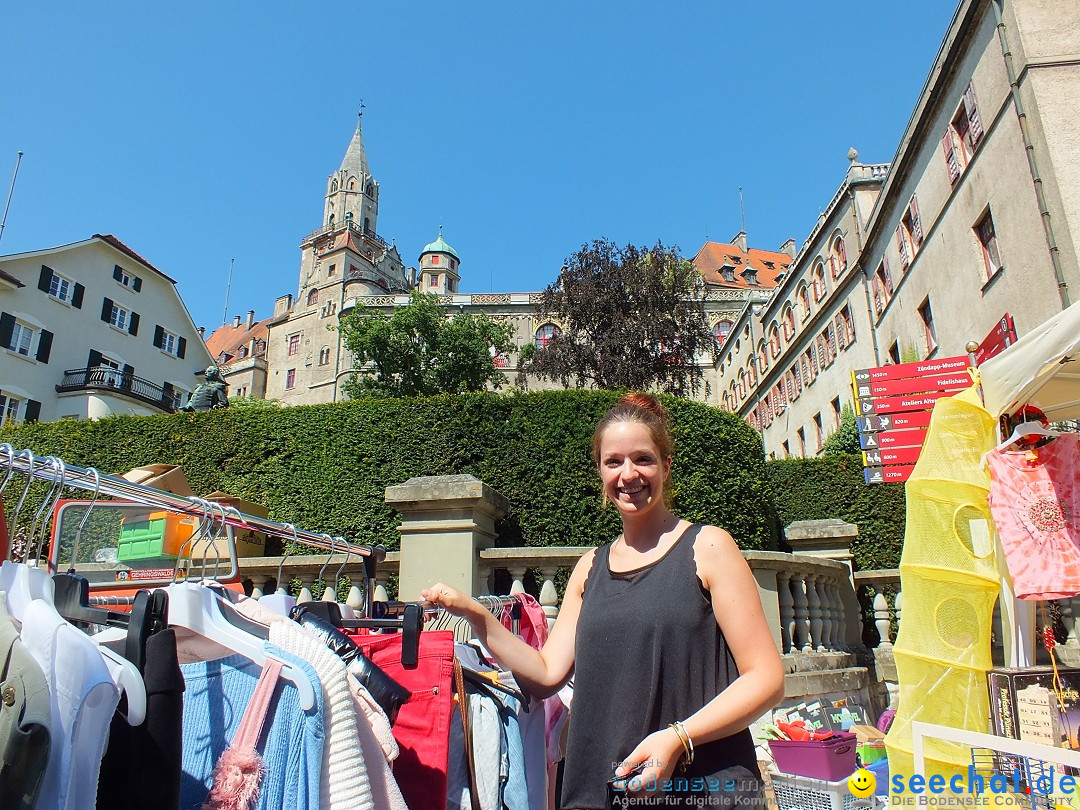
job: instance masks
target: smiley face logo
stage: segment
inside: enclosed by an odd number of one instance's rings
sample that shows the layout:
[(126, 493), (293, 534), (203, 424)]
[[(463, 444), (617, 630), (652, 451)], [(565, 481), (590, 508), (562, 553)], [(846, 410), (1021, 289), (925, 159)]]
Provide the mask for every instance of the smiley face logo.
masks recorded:
[(875, 774), (864, 768), (858, 770), (850, 776), (847, 783), (850, 793), (854, 796), (861, 798), (865, 798), (871, 796), (874, 792), (876, 788), (876, 779)]

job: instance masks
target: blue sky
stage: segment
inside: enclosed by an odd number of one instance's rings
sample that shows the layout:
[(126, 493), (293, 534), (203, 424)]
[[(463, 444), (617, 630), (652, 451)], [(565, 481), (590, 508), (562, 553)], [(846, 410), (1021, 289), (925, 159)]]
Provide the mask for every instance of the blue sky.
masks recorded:
[(195, 0), (173, 3), (58, 1), (4, 4), (0, 15), (0, 186), (5, 197), (18, 150), (25, 151), (0, 253), (33, 250), (112, 232), (175, 279), (197, 325), (221, 325), (230, 258), (235, 268), (228, 314), (270, 315), (275, 297), (297, 290), (300, 238), (320, 226), (326, 178), (338, 166), (351, 137), (361, 97), (369, 167), (381, 184), (378, 232), (398, 245), (408, 265), (439, 230), (460, 254), (464, 292), (540, 290), (554, 279), (564, 258), (595, 237), (639, 244), (677, 244), (691, 257), (707, 238), (725, 242), (740, 229), (738, 187), (743, 187), (750, 245), (775, 250), (789, 235), (801, 243), (843, 178), (848, 147), (856, 146), (864, 163), (891, 160), (954, 10), (953, 0), (911, 0), (903, 5), (866, 1), (674, 2), (367, 2), (332, 4)]

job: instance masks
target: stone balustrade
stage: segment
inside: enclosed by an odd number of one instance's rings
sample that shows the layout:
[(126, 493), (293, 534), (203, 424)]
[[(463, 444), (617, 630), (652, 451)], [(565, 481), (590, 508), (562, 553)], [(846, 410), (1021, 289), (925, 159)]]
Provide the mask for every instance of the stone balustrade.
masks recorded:
[[(298, 601), (311, 601), (315, 592), (328, 599), (335, 593), (334, 585), (340, 578), (346, 578), (350, 583), (346, 604), (357, 609), (363, 606), (362, 586), (364, 575), (362, 559), (356, 556), (337, 553), (331, 555), (292, 555), (285, 557), (252, 557), (238, 559), (241, 581), (250, 580), (250, 595), (257, 599), (283, 588), (297, 596)], [(376, 588), (373, 595), (374, 601), (388, 601), (384, 585), (391, 575), (397, 575), (400, 567), (400, 552), (388, 552), (376, 568)], [(298, 581), (299, 589), (292, 587)]]
[[(902, 594), (900, 588), (900, 573), (898, 569), (881, 569), (855, 572), (854, 579), (857, 588), (865, 588), (872, 592), (873, 625), (878, 639), (878, 647), (891, 648), (894, 638), (892, 630), (894, 622), (898, 625), (902, 607)], [(892, 596), (890, 605), (890, 591)]]

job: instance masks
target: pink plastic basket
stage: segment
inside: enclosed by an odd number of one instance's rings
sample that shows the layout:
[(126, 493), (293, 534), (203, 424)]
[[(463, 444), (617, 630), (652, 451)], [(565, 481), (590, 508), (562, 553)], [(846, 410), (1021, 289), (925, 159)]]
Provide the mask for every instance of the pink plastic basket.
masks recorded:
[(846, 779), (857, 769), (856, 758), (856, 735), (849, 732), (837, 732), (835, 736), (823, 741), (800, 741), (770, 740), (769, 745), (778, 769), (786, 773), (834, 782)]

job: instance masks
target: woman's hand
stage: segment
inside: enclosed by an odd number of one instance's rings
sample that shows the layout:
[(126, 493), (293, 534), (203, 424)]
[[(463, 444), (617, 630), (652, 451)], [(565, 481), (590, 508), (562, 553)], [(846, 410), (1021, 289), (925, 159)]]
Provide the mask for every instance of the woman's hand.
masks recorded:
[(672, 728), (666, 728), (649, 735), (636, 747), (615, 772), (616, 777), (623, 777), (638, 764), (645, 763), (645, 767), (640, 774), (632, 777), (626, 783), (616, 783), (616, 788), (623, 784), (631, 795), (651, 796), (661, 791), (667, 780), (670, 780), (678, 762), (684, 753), (683, 745), (677, 733)]
[(479, 605), (473, 598), (448, 585), (441, 583), (437, 583), (430, 588), (421, 590), (421, 595), (424, 599), (454, 615), (468, 619), (473, 618), (476, 614), (476, 610)]

